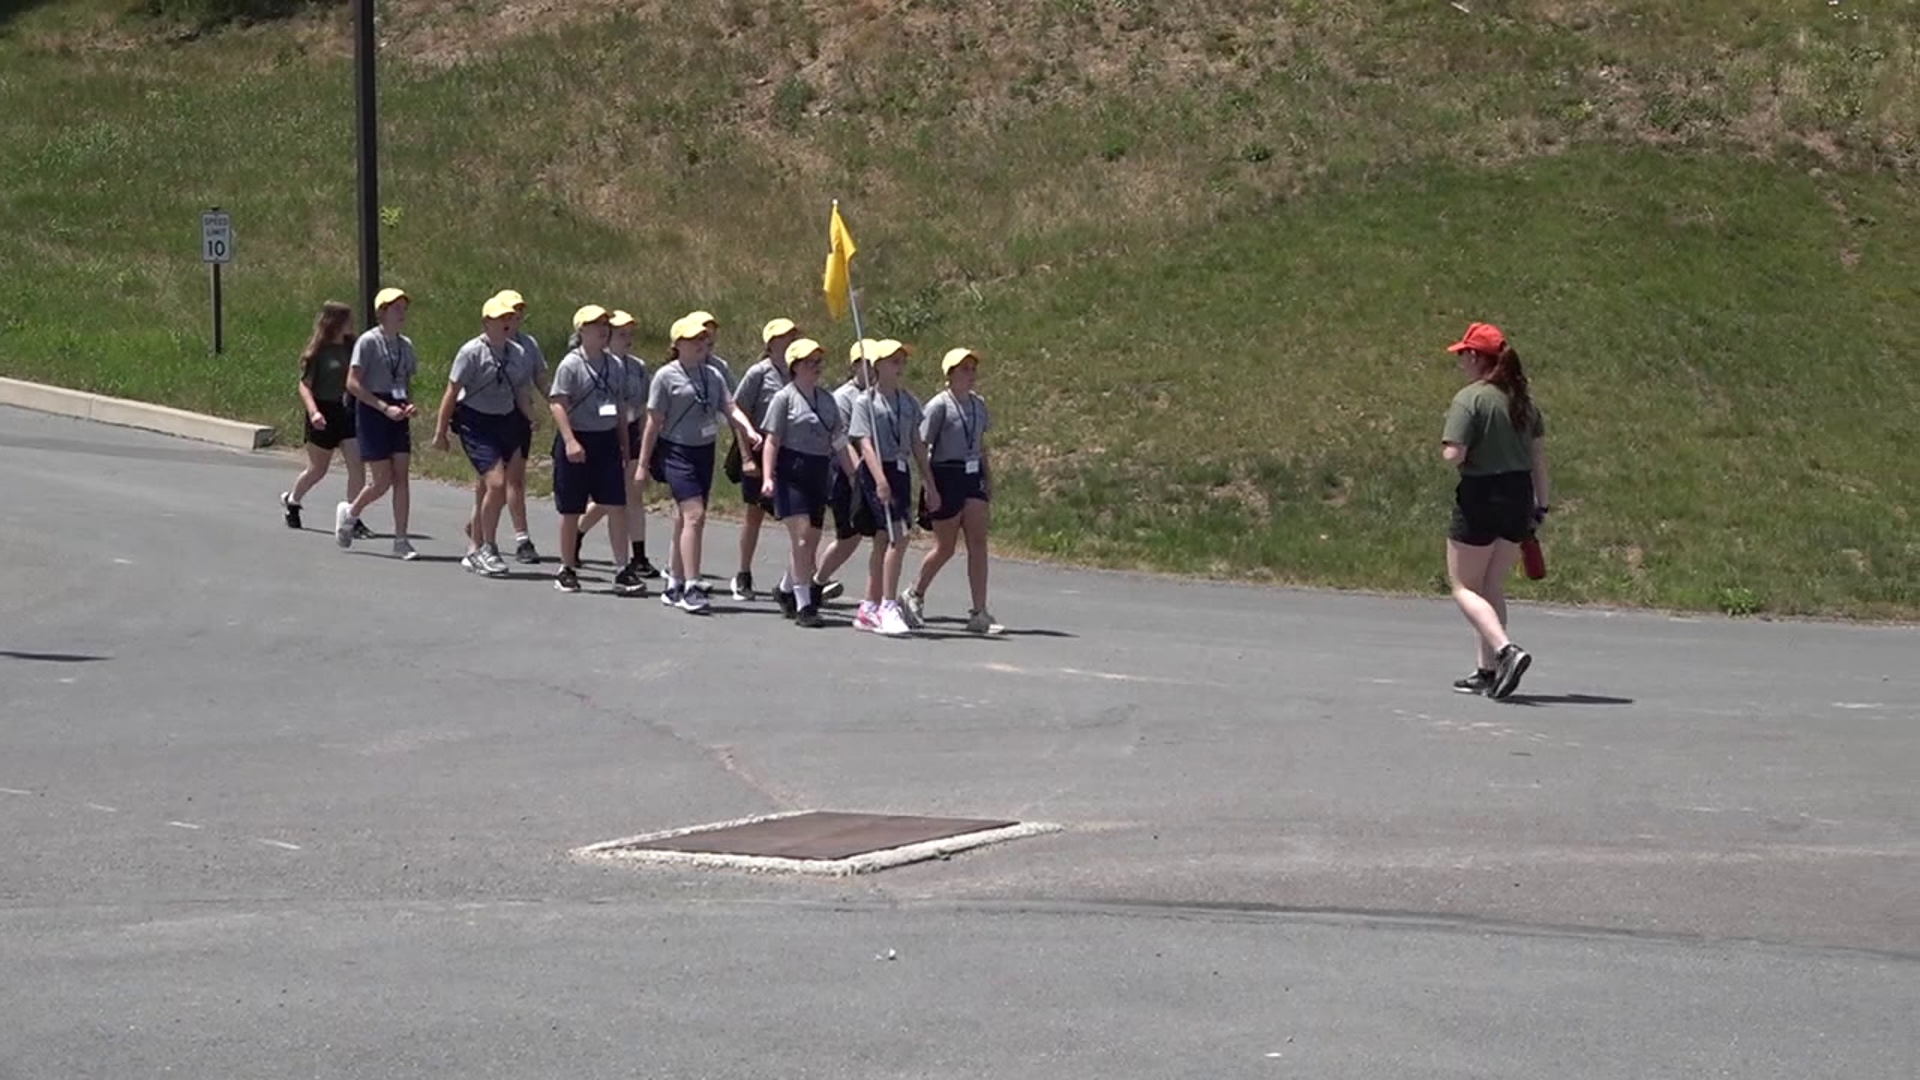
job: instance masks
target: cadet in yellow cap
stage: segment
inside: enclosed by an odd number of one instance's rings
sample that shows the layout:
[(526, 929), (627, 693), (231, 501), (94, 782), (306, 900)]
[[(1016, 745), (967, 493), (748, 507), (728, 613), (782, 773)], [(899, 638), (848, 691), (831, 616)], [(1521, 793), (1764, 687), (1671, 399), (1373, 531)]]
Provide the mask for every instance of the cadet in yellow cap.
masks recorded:
[[(620, 365), (619, 398), (625, 425), (622, 448), (625, 456), (623, 467), (627, 488), (627, 510), (632, 551), (630, 563), (643, 578), (656, 578), (660, 573), (647, 557), (644, 488), (646, 474), (638, 468), (638, 455), (643, 436), (644, 419), (650, 376), (646, 362), (632, 352), (636, 323), (635, 317), (621, 309), (610, 313), (611, 338), (609, 349)], [(603, 507), (594, 502), (583, 516), (579, 526), (583, 536), (607, 514)]]
[[(721, 324), (712, 313), (702, 310), (688, 313), (684, 318), (688, 321), (705, 327), (712, 337), (714, 346), (717, 347), (717, 339)], [(709, 351), (706, 363), (717, 371), (730, 387), (735, 385), (729, 362), (720, 356), (717, 351)]]
[(453, 360), (439, 410), (434, 445), (438, 450), (449, 447), (449, 430), (456, 430), (476, 475), (474, 509), (466, 528), (469, 546), (461, 564), (468, 570), (491, 577), (504, 577), (509, 573), (495, 542), (499, 519), (506, 500), (507, 463), (522, 456), (520, 430), (530, 419), (533, 370), (527, 354), (511, 338), (507, 328), (514, 309), (503, 296), (494, 296), (482, 306), (482, 333), (461, 346)]
[(856, 479), (862, 504), (856, 508), (855, 520), (862, 535), (873, 538), (866, 594), (855, 617), (854, 628), (898, 637), (911, 629), (899, 604), (899, 584), (909, 537), (912, 471), (916, 467), (924, 486), (930, 477), (929, 451), (920, 433), (923, 406), (901, 383), (902, 368), (912, 349), (894, 339), (874, 342), (870, 355), (874, 378), (870, 391), (856, 398), (848, 432), (858, 451), (863, 467)]
[(707, 363), (713, 332), (702, 322), (684, 318), (673, 324), (669, 359), (652, 378), (649, 389), (648, 414), (640, 454), (642, 469), (669, 489), (675, 505), (671, 550), (662, 602), (691, 613), (706, 612), (710, 602), (700, 575), (705, 518), (713, 477), (716, 439), (721, 422), (730, 420), (748, 446), (758, 447), (761, 436), (750, 418), (735, 404), (730, 387), (717, 369)]
[(354, 526), (367, 506), (391, 491), (394, 521), (393, 553), (408, 561), (418, 557), (407, 537), (410, 506), (409, 467), (411, 450), (410, 421), (418, 410), (410, 398), (410, 382), (419, 366), (412, 342), (402, 333), (410, 308), (410, 297), (401, 289), (388, 287), (376, 294), (374, 308), (377, 325), (357, 338), (349, 363), (347, 391), (357, 402), (356, 428), (362, 460), (367, 463), (373, 479), (351, 502), (343, 502), (336, 508), (335, 535), (339, 547), (350, 547), (355, 535)]
[(644, 594), (646, 586), (628, 557), (624, 439), (619, 365), (607, 349), (611, 335), (611, 312), (596, 304), (581, 306), (573, 320), (579, 343), (556, 368), (548, 399), (557, 429), (553, 449), (555, 504), (561, 517), (560, 536), (562, 565), (554, 586), (564, 592), (580, 592), (579, 518), (592, 500), (606, 509), (614, 563), (623, 567), (614, 575), (614, 592), (625, 595)]
[[(857, 513), (861, 506), (857, 496), (855, 474), (858, 470), (847, 463), (858, 463), (858, 452), (842, 453), (842, 448), (836, 447), (832, 459), (832, 473), (828, 503), (834, 530), (834, 541), (821, 553), (812, 586), (822, 604), (836, 599), (844, 593), (843, 585), (833, 577), (858, 549), (863, 533), (864, 517)], [(865, 393), (872, 355), (880, 343), (873, 339), (860, 339), (849, 348), (849, 377), (832, 392), (843, 422), (849, 427), (856, 403)]]
[(967, 626), (974, 633), (996, 634), (1003, 630), (987, 610), (989, 497), (990, 476), (985, 438), (991, 424), (985, 400), (975, 390), (980, 360), (977, 353), (965, 348), (953, 348), (943, 357), (942, 366), (948, 386), (926, 403), (920, 434), (929, 447), (933, 483), (923, 488), (925, 515), (935, 535), (935, 548), (924, 557), (915, 586), (901, 598), (912, 622), (923, 625), (925, 595), (936, 576), (953, 554), (959, 537), (964, 533), (968, 552), (967, 567), (972, 603)]
[[(803, 338), (788, 347), (786, 357), (793, 380), (776, 394), (768, 409), (761, 456), (763, 493), (773, 499), (775, 516), (787, 525), (791, 546), (791, 561), (781, 589), (776, 591), (784, 610), (791, 604), (796, 622), (803, 627), (823, 626), (814, 589), (817, 547), (829, 500), (833, 455), (842, 455), (851, 471), (853, 462), (846, 438), (847, 424), (830, 392), (820, 385), (826, 352), (818, 342)], [(792, 582), (791, 602), (787, 600), (786, 583)]]
[[(533, 427), (530, 415), (527, 423), (519, 429), (520, 451), (507, 465), (507, 507), (515, 532), (515, 561), (524, 564), (539, 564), (540, 558), (530, 534), (526, 506), (526, 475), (531, 452)], [(541, 396), (547, 386), (548, 366), (538, 341), (523, 329), (527, 304), (520, 292), (506, 288), (497, 296), (512, 306), (512, 313), (508, 322), (509, 338), (527, 354), (533, 374), (532, 393)]]
[[(767, 407), (789, 380), (785, 354), (787, 347), (803, 335), (799, 327), (789, 318), (776, 318), (763, 325), (762, 334), (765, 350), (762, 358), (747, 369), (734, 392), (736, 405), (750, 418), (757, 429), (764, 429)], [(730, 582), (733, 599), (747, 601), (755, 599), (752, 566), (765, 516), (772, 510), (772, 499), (763, 494), (761, 470), (757, 455), (742, 454), (740, 440), (736, 437), (728, 457), (727, 475), (739, 484), (746, 515), (739, 536), (739, 569)]]

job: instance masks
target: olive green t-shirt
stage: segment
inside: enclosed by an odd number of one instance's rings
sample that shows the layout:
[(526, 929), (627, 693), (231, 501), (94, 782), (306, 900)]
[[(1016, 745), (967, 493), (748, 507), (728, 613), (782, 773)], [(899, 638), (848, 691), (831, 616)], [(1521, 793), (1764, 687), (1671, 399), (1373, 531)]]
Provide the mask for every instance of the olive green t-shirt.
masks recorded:
[(1545, 420), (1537, 405), (1532, 408), (1532, 431), (1523, 434), (1515, 431), (1509, 416), (1507, 392), (1482, 380), (1469, 385), (1456, 394), (1447, 412), (1442, 441), (1462, 445), (1468, 453), (1460, 471), (1465, 475), (1480, 476), (1529, 471), (1532, 466), (1531, 439), (1545, 437)]
[(348, 365), (353, 346), (337, 342), (321, 346), (303, 374), (303, 379), (308, 385), (316, 402), (324, 404), (340, 404), (345, 400)]

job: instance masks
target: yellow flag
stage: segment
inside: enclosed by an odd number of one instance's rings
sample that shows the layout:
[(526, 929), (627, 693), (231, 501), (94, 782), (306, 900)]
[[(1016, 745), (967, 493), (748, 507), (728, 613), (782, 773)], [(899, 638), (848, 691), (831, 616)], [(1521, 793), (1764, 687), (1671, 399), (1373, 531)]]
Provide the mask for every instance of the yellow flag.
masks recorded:
[(833, 206), (830, 228), (830, 251), (826, 261), (823, 289), (829, 311), (834, 319), (845, 317), (850, 307), (850, 261), (858, 250), (840, 215), (836, 199)]

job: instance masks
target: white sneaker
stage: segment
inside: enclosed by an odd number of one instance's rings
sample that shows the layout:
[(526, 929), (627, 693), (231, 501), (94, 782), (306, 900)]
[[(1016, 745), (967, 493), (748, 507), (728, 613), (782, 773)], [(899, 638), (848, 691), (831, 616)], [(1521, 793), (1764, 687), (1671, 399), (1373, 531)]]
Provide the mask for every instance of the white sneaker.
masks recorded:
[(480, 553), (476, 551), (466, 554), (461, 560), (461, 566), (470, 573), (485, 573)]
[(918, 593), (911, 589), (906, 589), (901, 596), (901, 604), (906, 620), (911, 628), (918, 629), (923, 628), (925, 624), (924, 613), (924, 598)]
[(342, 502), (337, 505), (335, 527), (334, 532), (337, 545), (341, 548), (350, 548), (353, 540), (354, 526), (351, 504), (347, 502)]
[(404, 537), (397, 537), (393, 544), (393, 552), (394, 556), (404, 561), (412, 561), (418, 558), (418, 554), (408, 540)]
[(509, 568), (498, 552), (497, 548), (493, 544), (482, 545), (477, 554), (477, 558), (481, 572), (490, 577), (506, 577), (509, 573)]
[(967, 625), (968, 631), (975, 634), (998, 635), (1004, 631), (1004, 626), (998, 624), (988, 612), (983, 609), (970, 613)]
[(883, 604), (880, 609), (878, 633), (885, 636), (900, 636), (910, 634), (913, 630), (907, 622), (899, 605), (890, 601)]
[(879, 611), (874, 604), (863, 600), (859, 606), (852, 624), (855, 631), (879, 631), (881, 623)]

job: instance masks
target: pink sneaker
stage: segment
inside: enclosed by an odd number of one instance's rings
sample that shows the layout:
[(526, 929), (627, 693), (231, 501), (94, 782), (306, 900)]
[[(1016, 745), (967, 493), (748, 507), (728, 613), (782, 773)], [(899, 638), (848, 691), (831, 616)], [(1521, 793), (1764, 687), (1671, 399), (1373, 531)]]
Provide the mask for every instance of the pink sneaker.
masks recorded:
[(881, 626), (881, 617), (878, 608), (869, 602), (862, 601), (853, 621), (853, 628), (860, 631), (878, 631)]

